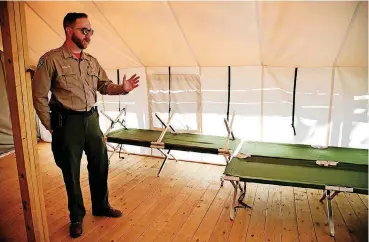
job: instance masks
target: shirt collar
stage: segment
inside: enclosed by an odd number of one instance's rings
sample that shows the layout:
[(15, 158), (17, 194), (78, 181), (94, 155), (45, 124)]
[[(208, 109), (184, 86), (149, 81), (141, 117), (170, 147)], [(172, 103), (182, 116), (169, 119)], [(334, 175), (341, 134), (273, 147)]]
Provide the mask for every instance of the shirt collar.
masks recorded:
[[(66, 43), (67, 42), (65, 42), (62, 47), (62, 50), (64, 58), (73, 58), (77, 60), (77, 57), (75, 57), (71, 50), (68, 47)], [(82, 49), (81, 54), (81, 59), (86, 59), (87, 61), (87, 57), (86, 55), (83, 51)]]

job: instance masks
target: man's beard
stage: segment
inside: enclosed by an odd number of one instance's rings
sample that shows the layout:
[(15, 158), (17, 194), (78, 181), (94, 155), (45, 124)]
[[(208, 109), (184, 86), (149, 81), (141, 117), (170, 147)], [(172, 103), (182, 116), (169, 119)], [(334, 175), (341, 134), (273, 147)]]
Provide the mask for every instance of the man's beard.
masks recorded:
[(82, 40), (78, 38), (77, 37), (77, 36), (73, 34), (71, 39), (72, 39), (73, 42), (81, 49), (86, 49), (87, 47), (87, 43), (85, 47), (82, 42), (83, 42), (83, 38)]

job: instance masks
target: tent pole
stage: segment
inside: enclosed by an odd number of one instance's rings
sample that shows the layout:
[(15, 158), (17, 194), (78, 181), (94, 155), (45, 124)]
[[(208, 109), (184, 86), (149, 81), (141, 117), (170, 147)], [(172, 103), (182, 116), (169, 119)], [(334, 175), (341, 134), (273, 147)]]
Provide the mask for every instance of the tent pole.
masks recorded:
[(25, 71), (29, 68), (28, 44), (25, 15), (25, 2), (12, 2), (0, 2), (0, 15), (1, 29), (4, 53), (6, 76), (7, 81), (6, 84), (12, 127), (16, 157), (18, 177), (24, 218), (27, 236), (27, 241), (49, 241), (48, 225), (46, 218), (45, 203), (40, 172), (36, 136), (35, 114), (33, 106), (32, 98), (31, 77), (30, 73)]

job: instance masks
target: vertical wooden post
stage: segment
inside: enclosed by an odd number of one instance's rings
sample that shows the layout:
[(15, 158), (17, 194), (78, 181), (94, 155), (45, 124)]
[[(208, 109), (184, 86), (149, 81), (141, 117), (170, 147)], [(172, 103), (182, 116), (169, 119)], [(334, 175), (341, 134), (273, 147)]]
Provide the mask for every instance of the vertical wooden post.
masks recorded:
[(26, 69), (29, 65), (27, 34), (25, 20), (25, 11), (24, 2), (0, 2), (0, 15), (6, 74), (6, 84), (12, 124), (18, 174), (23, 210), (28, 241), (49, 241), (48, 230), (41, 177), (40, 176), (37, 149), (36, 131), (32, 98), (31, 82), (30, 73), (26, 73)]

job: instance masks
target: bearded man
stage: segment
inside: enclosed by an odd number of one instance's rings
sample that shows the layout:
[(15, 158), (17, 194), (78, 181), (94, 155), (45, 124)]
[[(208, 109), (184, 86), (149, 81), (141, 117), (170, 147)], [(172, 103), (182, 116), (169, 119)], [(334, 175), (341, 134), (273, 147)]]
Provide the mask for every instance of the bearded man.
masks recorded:
[[(88, 19), (88, 15), (84, 13), (68, 13), (63, 20), (63, 26), (66, 37), (64, 44), (59, 48), (49, 51), (40, 58), (32, 82), (33, 101), (36, 112), (42, 123), (52, 134), (52, 150), (56, 165), (61, 169), (63, 176), (68, 198), (68, 205), (70, 221), (70, 234), (74, 239), (82, 234), (83, 219), (86, 214), (80, 184), (80, 167), (83, 150), (87, 157), (92, 210), (93, 216), (121, 217), (123, 212), (111, 207), (108, 200), (108, 163), (107, 148), (99, 124), (99, 115), (95, 106), (97, 99), (96, 91), (104, 95), (116, 95), (127, 94), (138, 86), (140, 77), (135, 75), (127, 80), (124, 75), (122, 85), (115, 84), (108, 78), (106, 73), (95, 58), (84, 51), (90, 42), (94, 32)], [(50, 90), (52, 95), (49, 102), (48, 95)]]

